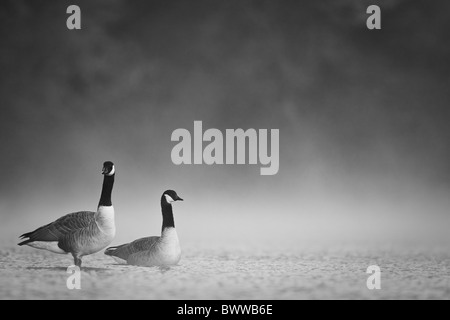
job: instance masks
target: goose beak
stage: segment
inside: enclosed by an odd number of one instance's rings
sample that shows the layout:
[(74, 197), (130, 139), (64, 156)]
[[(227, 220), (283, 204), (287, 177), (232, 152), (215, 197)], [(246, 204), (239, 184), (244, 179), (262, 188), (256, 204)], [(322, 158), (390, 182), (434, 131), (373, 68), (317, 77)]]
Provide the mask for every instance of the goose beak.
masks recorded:
[(107, 170), (106, 168), (103, 168), (101, 173), (104, 174), (106, 174)]
[(184, 201), (182, 198), (178, 197), (177, 200), (178, 201)]

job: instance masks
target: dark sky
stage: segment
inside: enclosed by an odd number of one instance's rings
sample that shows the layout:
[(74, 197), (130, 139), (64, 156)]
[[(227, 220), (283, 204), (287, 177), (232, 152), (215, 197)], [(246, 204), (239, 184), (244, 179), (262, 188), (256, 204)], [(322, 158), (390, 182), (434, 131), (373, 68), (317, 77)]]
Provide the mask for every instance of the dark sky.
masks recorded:
[[(264, 239), (268, 233), (287, 234), (294, 239), (303, 232), (319, 239), (324, 233), (338, 240), (343, 234), (362, 233), (381, 227), (381, 234), (437, 234), (449, 222), (450, 154), (450, 91), (449, 2), (405, 0), (389, 1), (262, 1), (220, 0), (184, 1), (31, 1), (5, 0), (0, 3), (0, 163), (3, 173), (0, 182), (0, 216), (11, 235), (15, 236), (72, 211), (95, 209), (100, 191), (102, 161), (111, 160), (117, 164), (118, 175), (114, 195), (120, 239), (130, 240), (135, 237), (158, 232), (160, 227), (159, 198), (164, 189), (173, 188), (189, 201), (176, 207), (176, 219), (182, 227), (185, 238), (221, 236), (226, 240), (230, 230), (248, 240), (247, 231)], [(202, 120), (204, 128), (280, 128), (280, 171), (276, 176), (260, 177), (259, 166), (174, 166), (170, 158), (172, 131), (178, 128), (193, 130), (193, 120)], [(370, 31), (366, 28), (366, 7), (376, 3), (382, 8), (382, 30)], [(68, 31), (66, 26), (68, 4), (79, 4), (82, 12), (82, 31)], [(256, 230), (255, 220), (262, 226)]]

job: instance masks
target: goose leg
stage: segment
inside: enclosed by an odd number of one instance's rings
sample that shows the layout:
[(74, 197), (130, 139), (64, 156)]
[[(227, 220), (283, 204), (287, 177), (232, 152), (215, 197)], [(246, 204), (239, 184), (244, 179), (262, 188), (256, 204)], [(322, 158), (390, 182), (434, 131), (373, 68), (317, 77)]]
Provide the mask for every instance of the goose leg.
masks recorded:
[(78, 255), (73, 255), (74, 259), (74, 264), (80, 268), (81, 268), (82, 262), (81, 256), (80, 258)]

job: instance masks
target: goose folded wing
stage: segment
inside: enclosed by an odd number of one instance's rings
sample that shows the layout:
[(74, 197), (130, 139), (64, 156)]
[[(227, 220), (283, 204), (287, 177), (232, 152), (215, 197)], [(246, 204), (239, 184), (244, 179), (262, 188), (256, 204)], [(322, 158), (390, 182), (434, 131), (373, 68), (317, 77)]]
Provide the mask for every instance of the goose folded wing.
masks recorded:
[(64, 237), (77, 231), (89, 227), (93, 223), (95, 223), (94, 212), (78, 212), (69, 214), (64, 216), (49, 224), (39, 228), (32, 232), (28, 234), (23, 235), (23, 237), (29, 237), (31, 241), (59, 241), (64, 238)]
[(152, 248), (157, 242), (160, 237), (156, 236), (151, 236), (153, 237), (147, 237), (135, 240), (130, 245), (132, 253), (134, 253), (142, 251), (151, 250)]

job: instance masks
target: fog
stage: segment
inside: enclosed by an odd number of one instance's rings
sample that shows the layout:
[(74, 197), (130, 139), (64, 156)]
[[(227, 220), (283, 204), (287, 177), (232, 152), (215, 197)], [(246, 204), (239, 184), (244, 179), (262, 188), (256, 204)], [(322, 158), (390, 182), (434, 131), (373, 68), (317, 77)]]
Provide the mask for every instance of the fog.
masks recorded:
[[(101, 189), (101, 166), (104, 160), (112, 160), (118, 169), (112, 198), (116, 209), (117, 243), (160, 233), (161, 223), (159, 200), (164, 189), (175, 189), (185, 201), (174, 206), (175, 222), (182, 242), (251, 244), (364, 241), (409, 241), (424, 243), (430, 240), (448, 243), (449, 208), (450, 112), (450, 60), (448, 1), (377, 1), (382, 9), (382, 30), (369, 31), (365, 26), (367, 1), (211, 1), (77, 1), (82, 13), (82, 30), (69, 31), (66, 27), (68, 1), (10, 1), (0, 3), (0, 141), (2, 177), (0, 184), (1, 239), (10, 243), (23, 232), (30, 231), (69, 212), (96, 209)], [(195, 120), (203, 121), (203, 129), (280, 129), (280, 170), (276, 176), (260, 176), (259, 165), (174, 165), (171, 160), (171, 133), (178, 128), (192, 129)]]

